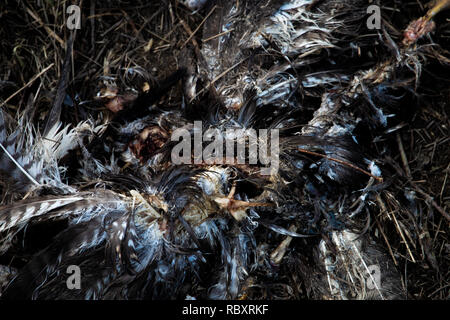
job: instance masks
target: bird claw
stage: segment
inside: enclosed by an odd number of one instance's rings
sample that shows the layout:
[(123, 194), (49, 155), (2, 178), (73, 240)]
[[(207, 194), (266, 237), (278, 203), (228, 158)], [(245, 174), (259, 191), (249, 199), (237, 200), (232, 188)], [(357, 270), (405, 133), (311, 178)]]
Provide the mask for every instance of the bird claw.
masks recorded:
[(215, 197), (214, 200), (219, 206), (223, 210), (227, 211), (238, 221), (240, 221), (247, 217), (246, 210), (251, 207), (272, 206), (272, 203), (253, 202), (249, 202), (240, 200), (233, 199), (236, 191), (236, 183), (233, 183), (232, 187), (227, 197)]

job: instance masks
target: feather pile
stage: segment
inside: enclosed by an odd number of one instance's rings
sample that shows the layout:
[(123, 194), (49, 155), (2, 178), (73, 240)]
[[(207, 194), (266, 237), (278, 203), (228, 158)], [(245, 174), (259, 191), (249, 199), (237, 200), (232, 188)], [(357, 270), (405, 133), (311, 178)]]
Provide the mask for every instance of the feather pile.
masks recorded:
[[(403, 299), (407, 297), (405, 285), (386, 247), (368, 233), (375, 204), (382, 204), (391, 181), (380, 160), (360, 133), (362, 128), (388, 133), (401, 106), (400, 100), (419, 86), (423, 69), (441, 48), (427, 33), (413, 42), (394, 41), (385, 22), (379, 31), (366, 29), (368, 1), (256, 0), (179, 1), (193, 11), (209, 13), (202, 27), (203, 44), (187, 43), (180, 56), (181, 69), (114, 111), (111, 119), (89, 117), (72, 128), (54, 118), (43, 135), (33, 124), (27, 110), (14, 118), (0, 109), (0, 170), (5, 201), (0, 208), (0, 255), (23, 256), (23, 262), (15, 269), (1, 269), (1, 299), (235, 299), (252, 298), (259, 291), (269, 290), (264, 283), (292, 275), (307, 288), (308, 297), (316, 299)], [(180, 166), (171, 162), (171, 152), (176, 143), (169, 138), (176, 129), (185, 128), (194, 138), (196, 121), (201, 121), (203, 132), (213, 128), (222, 135), (224, 146), (243, 137), (226, 135), (226, 129), (279, 129), (279, 169), (263, 176), (260, 165), (244, 164), (194, 163)], [(23, 252), (21, 240), (35, 236), (34, 230), (55, 230), (55, 236), (44, 246), (33, 252)], [(81, 269), (81, 290), (69, 290), (66, 284), (68, 266), (74, 265)], [(183, 91), (175, 107), (157, 103), (170, 90), (180, 87)], [(293, 288), (281, 284), (262, 296), (273, 298), (291, 298)], [(61, 163), (73, 152), (77, 152), (76, 173), (70, 173)]]

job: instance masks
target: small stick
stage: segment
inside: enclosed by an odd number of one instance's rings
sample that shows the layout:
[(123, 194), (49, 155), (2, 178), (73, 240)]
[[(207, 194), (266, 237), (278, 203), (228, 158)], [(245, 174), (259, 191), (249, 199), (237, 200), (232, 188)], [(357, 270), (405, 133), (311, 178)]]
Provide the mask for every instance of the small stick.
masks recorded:
[(198, 48), (199, 47), (197, 42), (195, 38), (193, 38), (195, 31), (193, 33), (192, 31), (188, 24), (183, 20), (181, 18), (180, 22), (185, 30), (189, 35), (189, 36), (188, 40), (180, 47), (182, 48), (190, 41), (192, 40), (192, 42), (194, 45), (194, 46)]
[[(395, 213), (391, 210), (389, 211), (385, 209), (386, 215), (390, 218), (391, 222), (393, 219), (396, 228), (401, 237), (412, 260), (415, 264), (416, 261), (413, 256), (406, 239), (401, 229), (395, 216)], [(383, 203), (381, 200), (381, 198), (377, 197), (378, 203)]]
[(234, 29), (230, 29), (230, 30), (225, 31), (215, 35), (202, 40), (203, 43), (207, 42), (216, 38), (224, 35), (233, 31), (234, 31)]
[(0, 107), (4, 106), (4, 105), (19, 93), (27, 87), (31, 85), (34, 81), (54, 66), (54, 62), (47, 67), (36, 75), (26, 84), (21, 88), (10, 96), (3, 102), (0, 105)]
[(438, 0), (431, 4), (433, 7), (429, 9), (425, 17), (426, 20), (430, 20), (441, 11), (442, 11), (450, 7), (450, 0)]
[(44, 27), (48, 34), (58, 41), (64, 49), (65, 43), (65, 42), (42, 21), (40, 17), (29, 8), (27, 7), (26, 9), (29, 14), (35, 21), (39, 23), (41, 27)]
[(351, 163), (338, 159), (330, 157), (327, 156), (322, 154), (307, 150), (306, 149), (298, 148), (298, 152), (299, 151), (303, 153), (309, 154), (321, 157), (331, 161), (333, 161), (341, 164), (356, 170), (373, 178), (380, 182), (384, 182), (382, 177), (378, 177), (363, 169), (362, 169), (355, 165)]
[(402, 230), (396, 218), (394, 213), (392, 211), (390, 214), (392, 217), (395, 223), (395, 225), (402, 239), (405, 244), (407, 250), (413, 262), (415, 263), (416, 261), (409, 247), (407, 240), (404, 235)]
[[(192, 32), (188, 32), (190, 35), (186, 41), (183, 44), (180, 49), (182, 49), (192, 38), (198, 31), (201, 27), (206, 21), (209, 17), (215, 10), (217, 7), (217, 5), (215, 5), (210, 11), (207, 15), (201, 22), (196, 29)], [(182, 20), (179, 21), (183, 24), (183, 27), (185, 27), (185, 22)]]
[(401, 158), (405, 171), (407, 175), (408, 179), (412, 179), (411, 171), (409, 166), (406, 154), (404, 150), (403, 144), (400, 136), (398, 132), (396, 135), (396, 137), (397, 141)]
[(145, 30), (148, 32), (152, 35), (160, 40), (170, 44), (170, 41), (166, 39), (161, 37), (157, 34), (153, 32), (150, 30)]
[(450, 221), (450, 214), (446, 212), (443, 208), (439, 206), (431, 196), (425, 192), (418, 186), (413, 182), (411, 180), (411, 184), (415, 189), (418, 192), (428, 200), (435, 209), (439, 212), (449, 221)]
[(375, 220), (379, 230), (385, 241), (388, 247), (389, 252), (392, 258), (395, 265), (395, 266), (399, 266), (398, 265), (397, 261), (394, 255), (391, 247), (386, 235), (383, 230), (380, 223), (376, 217), (375, 216)]
[(213, 84), (219, 80), (224, 76), (242, 63), (248, 59), (248, 57), (240, 61), (235, 64), (224, 71), (220, 74), (214, 79), (206, 86), (199, 91), (190, 101), (191, 102), (198, 96), (204, 92), (204, 91), (209, 89)]

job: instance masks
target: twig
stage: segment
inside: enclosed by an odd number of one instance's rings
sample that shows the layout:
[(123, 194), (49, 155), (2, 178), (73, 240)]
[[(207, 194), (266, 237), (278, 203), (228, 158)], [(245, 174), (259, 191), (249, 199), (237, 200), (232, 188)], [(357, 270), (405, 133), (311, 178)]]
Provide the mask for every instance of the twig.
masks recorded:
[(443, 208), (439, 206), (431, 196), (425, 192), (418, 186), (412, 181), (410, 181), (411, 184), (415, 189), (418, 192), (423, 196), (425, 197), (427, 201), (429, 201), (434, 208), (440, 213), (449, 221), (450, 221), (450, 214), (446, 212)]
[(298, 147), (298, 151), (309, 154), (321, 157), (331, 161), (333, 161), (341, 164), (356, 170), (373, 178), (380, 182), (384, 182), (382, 177), (378, 177), (363, 169), (362, 169), (355, 165), (351, 163), (335, 158), (329, 157), (325, 155), (311, 151), (305, 149), (299, 148)]
[(206, 86), (199, 91), (190, 101), (191, 102), (198, 96), (206, 90), (208, 90), (213, 84), (224, 76), (232, 70), (248, 59), (248, 57), (238, 62), (224, 71), (220, 74), (214, 79)]
[(442, 198), (445, 188), (447, 182), (448, 174), (450, 171), (450, 162), (449, 164), (445, 170), (446, 173), (445, 176), (441, 189), (440, 196), (440, 202), (442, 202)]
[(385, 211), (387, 215), (392, 217), (392, 220), (394, 220), (394, 223), (400, 236), (405, 244), (407, 250), (413, 262), (415, 263), (416, 261), (409, 247), (408, 243), (398, 222), (394, 213), (394, 212)]
[(431, 19), (441, 11), (442, 11), (449, 8), (450, 6), (450, 0), (439, 0), (435, 2), (431, 2), (433, 6), (434, 7), (430, 8), (425, 16), (426, 21)]
[(207, 42), (216, 38), (222, 36), (231, 32), (235, 30), (234, 29), (230, 29), (228, 30), (215, 35), (202, 40), (203, 43)]
[(4, 106), (4, 105), (19, 93), (27, 87), (31, 85), (34, 81), (54, 66), (54, 63), (51, 63), (50, 65), (33, 77), (30, 81), (17, 91), (10, 96), (3, 102), (0, 105), (0, 107)]
[(190, 41), (192, 40), (192, 42), (196, 48), (199, 48), (198, 44), (195, 38), (193, 38), (195, 31), (193, 32), (189, 26), (184, 20), (180, 19), (180, 22), (183, 27), (188, 34), (189, 34), (189, 38), (188, 39), (181, 47), (182, 48)]
[(45, 29), (49, 35), (58, 41), (64, 49), (65, 42), (53, 31), (46, 25), (38, 15), (29, 8), (27, 7), (26, 9), (29, 14), (35, 21), (39, 23), (39, 25)]
[[(395, 266), (399, 266), (398, 265), (397, 261), (394, 255), (391, 247), (387, 237), (382, 228), (380, 223), (376, 217), (375, 216), (375, 220), (379, 230), (385, 241), (388, 247), (388, 250), (394, 262)], [(379, 197), (378, 195), (377, 199), (378, 201), (378, 197)], [(381, 202), (381, 199), (380, 200)]]
[(390, 159), (391, 165), (396, 169), (400, 176), (404, 177), (411, 185), (414, 189), (425, 197), (437, 211), (443, 215), (449, 222), (450, 220), (450, 214), (448, 213), (434, 201), (433, 197), (432, 197), (421, 189), (411, 178), (405, 177), (405, 173), (403, 171), (393, 160), (394, 159)]
[[(201, 27), (206, 21), (209, 17), (214, 11), (217, 7), (217, 5), (215, 5), (210, 11), (207, 15), (201, 22), (196, 29), (192, 32), (188, 38), (183, 44), (180, 48), (181, 49), (187, 44), (198, 31)], [(183, 24), (183, 28), (184, 26), (184, 21), (182, 20), (179, 21)]]
[(396, 137), (397, 141), (401, 158), (403, 165), (405, 169), (406, 174), (409, 179), (412, 179), (411, 171), (408, 162), (407, 157), (405, 153), (402, 141), (400, 136), (398, 132), (396, 135)]

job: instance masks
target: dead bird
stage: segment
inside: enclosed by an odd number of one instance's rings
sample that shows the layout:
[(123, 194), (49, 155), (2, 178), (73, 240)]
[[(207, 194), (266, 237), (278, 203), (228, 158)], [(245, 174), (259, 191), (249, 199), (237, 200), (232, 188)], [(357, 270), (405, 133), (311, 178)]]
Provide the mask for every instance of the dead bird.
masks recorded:
[[(376, 157), (363, 142), (356, 129), (367, 125), (374, 130), (387, 129), (396, 106), (393, 78), (402, 80), (406, 88), (413, 88), (420, 78), (422, 48), (400, 48), (386, 30), (360, 37), (360, 32), (365, 25), (367, 3), (363, 1), (223, 1), (219, 0), (206, 3), (205, 11), (215, 9), (203, 26), (203, 44), (195, 65), (174, 74), (155, 92), (140, 95), (130, 108), (117, 112), (109, 125), (87, 121), (70, 130), (56, 121), (49, 136), (41, 136), (25, 116), (17, 123), (3, 112), (0, 124), (1, 173), (10, 173), (6, 190), (15, 185), (14, 198), (0, 208), (1, 251), (8, 258), (19, 251), (24, 261), (5, 288), (1, 298), (60, 299), (183, 299), (187, 297), (219, 299), (244, 298), (266, 278), (279, 285), (283, 272), (295, 275), (299, 280), (282, 285), (284, 297), (291, 298), (290, 288), (301, 282), (309, 285), (312, 298), (341, 299), (397, 299), (406, 297), (399, 274), (377, 241), (368, 234), (371, 203), (385, 186), (383, 172)], [(280, 169), (266, 176), (260, 174), (258, 165), (202, 163), (183, 165), (173, 164), (169, 156), (173, 146), (169, 138), (180, 126), (193, 133), (195, 121), (202, 121), (204, 129), (216, 129), (224, 135), (223, 143), (234, 142), (239, 136), (226, 137), (226, 129), (279, 129)], [(19, 245), (31, 229), (43, 225), (50, 226), (61, 223), (50, 241), (28, 252)], [(74, 147), (80, 150), (78, 175), (72, 178), (77, 183), (67, 184), (59, 162)], [(172, 107), (156, 104), (165, 91), (183, 81), (187, 99)], [(66, 285), (67, 267), (78, 265), (82, 272), (82, 290), (69, 290)], [(381, 37), (389, 44), (377, 47), (383, 54), (381, 60), (372, 53), (373, 42)], [(381, 282), (371, 272), (378, 266)], [(28, 129), (26, 134), (18, 129), (21, 125)], [(365, 61), (357, 60), (358, 55), (365, 55)], [(196, 10), (202, 6), (187, 4)]]

